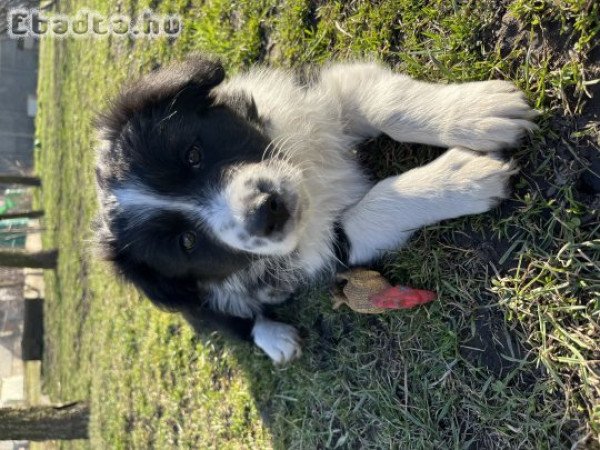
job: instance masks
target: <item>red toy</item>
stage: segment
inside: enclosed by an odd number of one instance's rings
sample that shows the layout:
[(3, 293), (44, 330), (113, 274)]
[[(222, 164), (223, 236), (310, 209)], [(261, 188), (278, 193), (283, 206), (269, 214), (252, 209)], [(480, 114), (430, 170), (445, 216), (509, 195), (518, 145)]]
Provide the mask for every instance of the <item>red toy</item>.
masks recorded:
[(391, 286), (379, 272), (358, 268), (337, 275), (338, 284), (333, 293), (334, 303), (332, 308), (336, 309), (342, 304), (346, 304), (356, 312), (370, 314), (378, 314), (391, 309), (408, 309), (431, 302), (437, 298), (437, 292), (410, 288), (405, 286)]

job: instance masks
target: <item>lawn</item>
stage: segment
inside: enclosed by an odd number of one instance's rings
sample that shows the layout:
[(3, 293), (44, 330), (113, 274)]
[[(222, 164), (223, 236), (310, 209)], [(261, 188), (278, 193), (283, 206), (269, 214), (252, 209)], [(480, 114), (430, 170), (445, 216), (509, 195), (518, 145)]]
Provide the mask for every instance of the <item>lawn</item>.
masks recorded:
[[(44, 187), (37, 201), (46, 210), (44, 246), (60, 248), (59, 267), (46, 275), (46, 350), (43, 369), (44, 389), (56, 400), (90, 399), (92, 409), (91, 438), (64, 447), (121, 448), (288, 448), (513, 449), (600, 448), (600, 46), (600, 8), (597, 2), (581, 0), (416, 1), (222, 0), (88, 1), (57, 2), (60, 13), (73, 14), (82, 8), (135, 16), (146, 8), (183, 17), (183, 32), (177, 39), (131, 40), (122, 37), (42, 40), (40, 54), (36, 162)], [(231, 74), (258, 62), (286, 68), (322, 63), (331, 58), (372, 57), (420, 79), (448, 82), (493, 79), (513, 79), (540, 112), (539, 129), (514, 154), (522, 170), (515, 178), (513, 198), (488, 214), (448, 221), (419, 232), (408, 247), (386, 257), (384, 272), (393, 281), (439, 291), (440, 301), (421, 309), (363, 317), (344, 309), (333, 310), (326, 286), (309, 286), (280, 312), (300, 329), (304, 343), (303, 358), (287, 367), (275, 368), (261, 352), (248, 345), (230, 343), (216, 335), (195, 336), (181, 318), (153, 309), (134, 289), (120, 284), (107, 266), (92, 255), (90, 224), (96, 210), (92, 118), (124, 81), (198, 49), (221, 57)], [(442, 150), (398, 144), (384, 138), (365, 143), (360, 153), (366, 167), (380, 178), (433, 159)]]

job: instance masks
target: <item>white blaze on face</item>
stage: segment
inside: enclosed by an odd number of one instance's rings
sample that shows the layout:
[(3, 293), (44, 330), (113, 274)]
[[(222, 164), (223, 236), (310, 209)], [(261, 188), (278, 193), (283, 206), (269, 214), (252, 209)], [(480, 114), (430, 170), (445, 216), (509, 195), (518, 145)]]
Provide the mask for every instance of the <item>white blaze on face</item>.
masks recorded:
[(202, 208), (199, 202), (189, 199), (164, 196), (151, 191), (148, 189), (136, 184), (131, 184), (114, 190), (114, 195), (119, 206), (122, 210), (126, 211), (127, 217), (132, 223), (147, 221), (157, 214), (162, 211), (175, 211), (189, 216), (192, 220), (197, 221), (202, 217), (201, 212)]

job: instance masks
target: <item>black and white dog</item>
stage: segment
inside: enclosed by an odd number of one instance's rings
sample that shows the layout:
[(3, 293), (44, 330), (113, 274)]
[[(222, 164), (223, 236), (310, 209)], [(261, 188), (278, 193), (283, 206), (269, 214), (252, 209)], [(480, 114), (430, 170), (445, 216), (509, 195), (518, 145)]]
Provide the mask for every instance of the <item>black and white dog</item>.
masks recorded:
[[(281, 302), (301, 284), (334, 267), (341, 257), (349, 265), (365, 264), (404, 244), (415, 229), (446, 219), (485, 212), (506, 196), (506, 184), (515, 167), (489, 152), (516, 145), (525, 132), (536, 128), (531, 121), (536, 115), (513, 84), (502, 80), (443, 85), (418, 82), (371, 62), (326, 65), (309, 83), (302, 83), (286, 70), (256, 69), (227, 80), (221, 63), (195, 55), (184, 61), (154, 72), (125, 88), (99, 122), (100, 139), (97, 173), (101, 211), (95, 225), (102, 254), (114, 263), (119, 273), (139, 287), (156, 305), (179, 311), (198, 329), (215, 324), (249, 337), (277, 363), (288, 361), (301, 353), (295, 328), (266, 318), (264, 307)], [(362, 172), (352, 151), (361, 141), (382, 134), (401, 141), (448, 147), (448, 151), (429, 164), (372, 184)]]

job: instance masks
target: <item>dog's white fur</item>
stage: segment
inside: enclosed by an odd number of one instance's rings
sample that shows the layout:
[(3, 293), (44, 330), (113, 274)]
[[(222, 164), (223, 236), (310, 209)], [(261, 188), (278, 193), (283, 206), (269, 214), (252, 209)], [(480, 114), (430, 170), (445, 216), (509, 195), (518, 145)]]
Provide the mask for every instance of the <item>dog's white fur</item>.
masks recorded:
[(255, 344), (260, 348), (277, 364), (284, 363), (296, 357), (300, 356), (301, 350), (299, 338), (296, 329), (290, 325), (262, 318), (259, 318), (255, 324), (252, 333)]
[[(334, 261), (331, 225), (340, 218), (350, 242), (350, 264), (366, 264), (385, 252), (402, 246), (416, 229), (446, 219), (487, 211), (506, 195), (505, 184), (515, 168), (491, 152), (516, 145), (525, 132), (533, 130), (536, 126), (530, 121), (536, 114), (527, 104), (523, 95), (511, 82), (488, 81), (446, 85), (419, 82), (372, 63), (332, 64), (323, 70), (315, 85), (308, 88), (299, 87), (288, 72), (261, 68), (235, 77), (215, 88), (216, 97), (242, 92), (250, 95), (255, 102), (260, 116), (265, 120), (267, 133), (286, 163), (279, 172), (291, 179), (305, 201), (303, 214), (283, 244), (271, 242), (254, 251), (261, 254), (280, 255), (295, 247), (296, 257), (285, 262), (286, 272), (301, 278), (312, 276)], [(351, 153), (359, 141), (384, 133), (398, 141), (420, 143), (451, 148), (428, 165), (383, 180), (373, 186), (364, 177)], [(290, 326), (259, 319), (253, 330), (254, 342), (276, 362), (286, 362), (300, 353), (296, 331)], [(246, 317), (276, 295), (253, 299), (248, 298), (240, 280), (233, 276), (226, 283), (214, 286), (216, 308)], [(235, 219), (234, 194), (240, 190), (233, 188), (209, 214), (214, 234), (227, 245), (244, 249), (244, 242), (235, 239), (243, 230)], [(257, 277), (268, 268), (259, 260), (252, 269)]]

